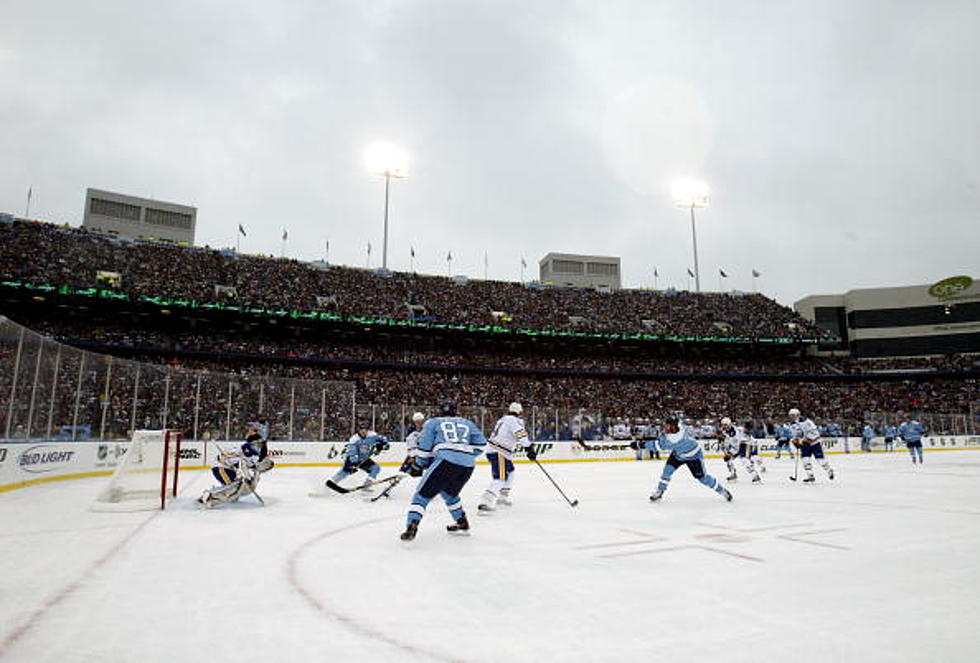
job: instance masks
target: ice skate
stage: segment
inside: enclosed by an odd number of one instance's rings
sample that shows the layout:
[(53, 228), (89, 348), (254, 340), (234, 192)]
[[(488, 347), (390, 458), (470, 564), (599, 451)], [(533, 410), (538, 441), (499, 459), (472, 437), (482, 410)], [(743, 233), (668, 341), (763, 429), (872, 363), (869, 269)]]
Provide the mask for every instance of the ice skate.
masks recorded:
[(762, 477), (757, 474), (753, 476), (752, 483), (761, 483), (762, 479), (760, 478)]
[(662, 498), (663, 494), (660, 490), (656, 490), (649, 496), (649, 500), (652, 502), (658, 501)]
[(828, 468), (828, 477), (830, 480), (834, 480), (835, 476), (834, 472), (832, 469)]
[(400, 539), (404, 541), (412, 541), (416, 536), (418, 527), (418, 523), (413, 521), (408, 524), (405, 531), (400, 535)]
[(494, 506), (484, 503), (480, 503), (477, 508), (478, 515), (485, 516), (491, 515), (496, 510)]
[(726, 481), (736, 481), (737, 479), (737, 474), (733, 471), (727, 478), (726, 476)]
[(722, 490), (721, 494), (724, 499), (729, 502), (733, 501), (733, 496), (731, 492), (724, 488), (722, 488)]
[(447, 532), (458, 535), (468, 535), (470, 527), (466, 516), (462, 515), (454, 524), (446, 526)]
[(810, 475), (803, 479), (804, 484), (805, 483), (814, 483), (816, 478), (812, 475)]

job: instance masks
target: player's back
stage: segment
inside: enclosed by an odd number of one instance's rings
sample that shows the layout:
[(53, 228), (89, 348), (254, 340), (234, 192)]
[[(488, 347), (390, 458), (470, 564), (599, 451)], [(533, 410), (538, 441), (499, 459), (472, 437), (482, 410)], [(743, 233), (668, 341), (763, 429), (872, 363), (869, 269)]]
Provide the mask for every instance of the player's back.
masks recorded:
[(426, 422), (419, 440), (418, 448), (421, 453), (462, 465), (473, 466), (476, 458), (487, 444), (487, 440), (477, 425), (469, 419), (457, 416), (444, 416), (431, 419)]

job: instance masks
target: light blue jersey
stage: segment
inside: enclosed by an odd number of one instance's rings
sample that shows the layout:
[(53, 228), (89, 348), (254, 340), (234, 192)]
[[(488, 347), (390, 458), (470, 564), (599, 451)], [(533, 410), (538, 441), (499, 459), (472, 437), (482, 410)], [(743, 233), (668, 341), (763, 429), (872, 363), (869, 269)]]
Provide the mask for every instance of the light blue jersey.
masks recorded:
[(925, 430), (922, 424), (915, 420), (911, 420), (902, 424), (899, 429), (899, 434), (905, 442), (920, 442)]
[(476, 457), (481, 454), (488, 441), (477, 425), (466, 418), (455, 416), (437, 417), (427, 420), (418, 439), (417, 458), (426, 465), (434, 459), (442, 459), (455, 464), (467, 467), (474, 467)]
[(358, 464), (370, 458), (373, 452), (375, 447), (379, 442), (383, 444), (387, 442), (385, 437), (376, 433), (372, 432), (363, 438), (356, 434), (349, 439), (345, 453), (346, 459), (353, 464)]
[(871, 425), (865, 425), (862, 432), (862, 437), (869, 440), (873, 438), (876, 433)]
[(686, 426), (682, 426), (678, 432), (661, 434), (657, 442), (659, 447), (674, 454), (679, 458), (683, 460), (689, 460), (700, 457), (702, 453), (702, 449), (700, 444), (696, 438), (693, 428)]
[(897, 431), (896, 427), (892, 425), (889, 425), (884, 428), (884, 433), (883, 433), (886, 438), (893, 438), (897, 436)]

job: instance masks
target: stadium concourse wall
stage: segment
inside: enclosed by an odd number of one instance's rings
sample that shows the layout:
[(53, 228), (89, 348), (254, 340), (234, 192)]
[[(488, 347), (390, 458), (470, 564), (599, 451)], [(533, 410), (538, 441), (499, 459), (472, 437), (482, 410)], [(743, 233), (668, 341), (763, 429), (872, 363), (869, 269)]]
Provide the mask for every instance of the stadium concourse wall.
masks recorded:
[[(55, 441), (38, 441), (0, 443), (0, 493), (21, 488), (57, 481), (110, 476), (128, 450), (129, 442)], [(582, 444), (575, 441), (537, 442), (540, 462), (611, 462), (636, 460), (635, 452), (626, 441), (599, 441)], [(345, 442), (273, 442), (269, 443), (270, 455), (278, 467), (334, 467), (342, 464)], [(189, 441), (181, 445), (181, 471), (198, 471), (207, 469), (216, 463), (216, 456), (223, 449), (237, 448), (239, 442)], [(929, 450), (980, 450), (980, 435), (932, 436), (923, 439), (923, 447)], [(822, 441), (827, 453), (859, 453), (860, 438), (829, 438)], [(405, 456), (405, 443), (394, 442), (389, 449), (374, 457), (383, 466), (399, 466)], [(706, 441), (707, 457), (720, 458), (717, 443)], [(775, 448), (775, 440), (762, 440), (761, 449), (764, 455), (771, 455)], [(884, 449), (884, 439), (879, 437), (873, 441), (873, 446)], [(904, 452), (904, 444), (896, 440), (895, 452)], [(517, 463), (529, 461), (518, 458)]]

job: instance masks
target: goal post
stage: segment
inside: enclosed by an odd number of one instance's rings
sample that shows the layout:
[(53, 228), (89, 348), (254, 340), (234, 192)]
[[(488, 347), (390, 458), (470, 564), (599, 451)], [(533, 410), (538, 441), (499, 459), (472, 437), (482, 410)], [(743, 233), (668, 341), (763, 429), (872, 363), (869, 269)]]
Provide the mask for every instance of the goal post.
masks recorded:
[(176, 497), (178, 488), (180, 452), (182, 439), (181, 432), (174, 430), (137, 430), (133, 434), (129, 448), (110, 478), (107, 485), (99, 492), (90, 508), (94, 511), (132, 511), (165, 509), (168, 500)]

